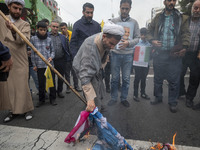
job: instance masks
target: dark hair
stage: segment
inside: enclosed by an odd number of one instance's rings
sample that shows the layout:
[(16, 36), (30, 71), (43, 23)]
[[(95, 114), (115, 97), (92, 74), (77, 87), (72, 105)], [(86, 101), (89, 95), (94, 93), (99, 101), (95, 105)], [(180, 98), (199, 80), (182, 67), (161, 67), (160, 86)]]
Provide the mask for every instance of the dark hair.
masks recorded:
[(145, 35), (147, 34), (147, 29), (145, 27), (140, 29), (140, 34)]
[(67, 28), (67, 24), (65, 22), (61, 22), (63, 23), (60, 23), (60, 27), (66, 26)]
[(42, 21), (39, 21), (37, 24), (37, 28), (43, 27), (41, 28), (47, 28), (46, 22)]
[(41, 21), (49, 24), (49, 20), (45, 18), (41, 20)]
[(94, 5), (90, 3), (89, 4), (88, 2), (84, 4), (83, 7), (83, 13), (86, 9), (86, 7), (94, 9)]
[(120, 5), (121, 7), (122, 3), (129, 3), (131, 7), (132, 3), (132, 0), (122, 0), (120, 1)]
[(115, 35), (107, 33), (103, 33), (106, 34), (107, 39), (108, 38), (112, 38), (112, 37), (116, 39), (117, 40), (121, 40), (121, 36), (119, 35)]

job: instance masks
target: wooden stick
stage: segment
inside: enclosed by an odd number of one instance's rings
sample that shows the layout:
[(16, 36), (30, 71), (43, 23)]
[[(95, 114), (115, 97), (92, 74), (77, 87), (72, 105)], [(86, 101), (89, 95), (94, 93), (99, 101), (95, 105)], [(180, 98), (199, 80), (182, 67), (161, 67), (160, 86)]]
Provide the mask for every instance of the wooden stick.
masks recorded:
[[(68, 86), (69, 86), (69, 87), (81, 100), (83, 102), (86, 104), (87, 104), (87, 101), (73, 88), (72, 87), (66, 79), (51, 65), (45, 58), (32, 44), (18, 29), (14, 24), (11, 24), (12, 27), (19, 35), (32, 49), (45, 63), (45, 64), (49, 66), (54, 73), (57, 74), (60, 79)], [(3, 13), (0, 9), (0, 15), (5, 19), (3, 20), (10, 21)]]

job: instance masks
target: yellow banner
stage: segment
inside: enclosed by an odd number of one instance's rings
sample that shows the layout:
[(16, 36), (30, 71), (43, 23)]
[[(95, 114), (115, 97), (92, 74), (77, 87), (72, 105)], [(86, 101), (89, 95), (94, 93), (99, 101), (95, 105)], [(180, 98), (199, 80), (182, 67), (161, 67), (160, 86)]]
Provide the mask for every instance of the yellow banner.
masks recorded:
[(52, 76), (51, 71), (49, 67), (49, 65), (46, 69), (45, 73), (44, 74), (46, 78), (46, 90), (48, 93), (48, 89), (51, 87), (54, 87), (53, 79)]

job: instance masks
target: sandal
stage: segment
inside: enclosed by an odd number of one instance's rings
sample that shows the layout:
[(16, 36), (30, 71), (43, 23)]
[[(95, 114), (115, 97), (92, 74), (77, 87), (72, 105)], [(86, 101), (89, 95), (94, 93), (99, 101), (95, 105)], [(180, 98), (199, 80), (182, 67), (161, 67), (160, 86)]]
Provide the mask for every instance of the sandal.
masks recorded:
[(33, 118), (33, 114), (31, 112), (27, 112), (25, 115), (25, 120), (27, 120), (27, 121), (32, 119)]
[(16, 115), (11, 112), (9, 112), (9, 114), (5, 117), (4, 122), (5, 123), (12, 121), (17, 115)]

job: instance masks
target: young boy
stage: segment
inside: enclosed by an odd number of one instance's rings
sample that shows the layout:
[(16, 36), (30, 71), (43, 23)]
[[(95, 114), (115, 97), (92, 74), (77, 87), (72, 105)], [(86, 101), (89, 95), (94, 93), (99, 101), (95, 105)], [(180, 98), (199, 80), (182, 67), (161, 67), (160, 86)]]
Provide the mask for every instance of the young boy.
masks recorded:
[[(51, 40), (47, 35), (47, 26), (45, 22), (41, 21), (39, 21), (37, 25), (37, 30), (36, 35), (32, 37), (30, 41), (41, 54), (52, 64), (54, 64), (53, 63), (52, 59), (55, 57), (55, 53), (53, 47), (52, 41)], [(39, 86), (39, 101), (36, 106), (37, 107), (39, 107), (45, 103), (45, 91), (46, 79), (44, 74), (47, 67), (47, 66), (37, 54), (32, 50), (31, 58), (33, 65), (33, 70), (38, 72), (37, 73)], [(57, 105), (55, 101), (56, 97), (55, 82), (55, 74), (52, 72), (51, 71), (52, 75), (54, 84), (54, 87), (50, 88), (50, 93), (49, 97), (50, 99), (50, 103), (53, 105)]]
[[(141, 97), (147, 100), (150, 100), (150, 98), (145, 92), (146, 82), (146, 78), (148, 74), (149, 69), (149, 65), (147, 63), (147, 67), (138, 65), (134, 65), (135, 72), (134, 89), (134, 95), (133, 99), (138, 102), (140, 101), (138, 97), (138, 94), (139, 82), (141, 82), (140, 86), (141, 90), (140, 93), (141, 91)], [(138, 44), (134, 47), (138, 46), (149, 47), (151, 47), (151, 44), (147, 41), (146, 40), (147, 29), (145, 28), (141, 28), (140, 32), (141, 36), (141, 37)]]

